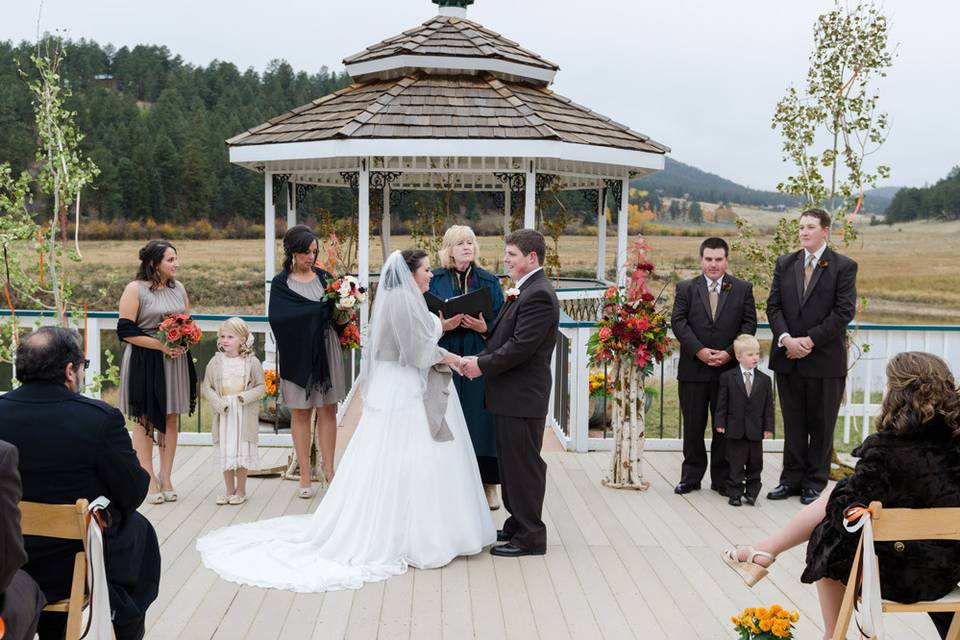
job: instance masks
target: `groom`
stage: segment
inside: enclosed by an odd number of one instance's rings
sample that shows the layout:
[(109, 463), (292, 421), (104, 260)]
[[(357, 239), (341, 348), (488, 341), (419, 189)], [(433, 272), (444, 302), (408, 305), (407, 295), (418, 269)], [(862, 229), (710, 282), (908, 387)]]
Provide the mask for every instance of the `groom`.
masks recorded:
[(546, 529), (541, 517), (546, 483), (546, 464), (540, 456), (552, 379), (550, 363), (557, 337), (559, 322), (559, 304), (553, 288), (542, 269), (545, 255), (545, 241), (540, 233), (532, 229), (520, 229), (505, 238), (504, 267), (517, 286), (506, 291), (506, 301), (489, 332), (486, 351), (476, 357), (464, 358), (464, 374), (472, 379), (482, 375), (486, 377), (485, 406), (496, 418), (497, 448), (503, 503), (510, 515), (498, 533), (498, 541), (508, 543), (491, 549), (492, 555), (510, 557), (542, 555), (546, 552)]

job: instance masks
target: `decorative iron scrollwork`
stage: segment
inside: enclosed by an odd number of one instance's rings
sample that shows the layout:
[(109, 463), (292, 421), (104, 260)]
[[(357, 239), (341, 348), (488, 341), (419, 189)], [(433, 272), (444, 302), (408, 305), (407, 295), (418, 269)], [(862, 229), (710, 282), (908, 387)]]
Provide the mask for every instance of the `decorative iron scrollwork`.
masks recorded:
[(296, 191), (296, 206), (299, 207), (302, 205), (308, 191), (316, 188), (319, 186), (313, 184), (295, 183)]
[(536, 173), (536, 192), (538, 196), (548, 190), (552, 190), (560, 179), (558, 175), (545, 173)]
[(512, 193), (521, 193), (525, 191), (526, 183), (526, 175), (523, 173), (511, 173), (505, 172), (503, 173), (494, 173), (494, 175), (499, 181), (508, 186)]
[(392, 185), (402, 174), (402, 172), (380, 171), (376, 171), (374, 172), (370, 172), (369, 181), (370, 188), (377, 190), (382, 190), (388, 185)]
[(615, 205), (619, 211), (621, 205), (622, 191), (622, 180), (618, 179), (603, 179), (606, 186), (610, 191), (614, 198)]
[(273, 173), (272, 192), (272, 203), (275, 204), (280, 193), (284, 186), (289, 180), (292, 174), (286, 173)]
[(354, 193), (354, 194), (358, 193), (359, 181), (359, 172), (353, 171), (344, 171), (339, 173), (343, 180), (350, 188)]

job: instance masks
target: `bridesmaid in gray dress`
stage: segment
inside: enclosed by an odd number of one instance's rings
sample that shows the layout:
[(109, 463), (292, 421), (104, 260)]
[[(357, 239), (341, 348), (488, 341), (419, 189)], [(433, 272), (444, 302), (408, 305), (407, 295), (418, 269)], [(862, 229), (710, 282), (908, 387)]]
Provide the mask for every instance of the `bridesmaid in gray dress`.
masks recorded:
[[(317, 334), (325, 352), (327, 380), (318, 379), (316, 372), (311, 372), (309, 390), (288, 379), (293, 367), (304, 364), (304, 355), (311, 350), (308, 342), (313, 319), (309, 315), (317, 313), (317, 303), (321, 302), (325, 292), (327, 273), (315, 267), (319, 244), (316, 236), (306, 225), (296, 225), (287, 231), (282, 241), (285, 257), (282, 270), (274, 279), (271, 290), (270, 316), (271, 326), (277, 341), (280, 395), (291, 414), (291, 432), (295, 454), (301, 470), (310, 468), (310, 412), (316, 409), (318, 446), (322, 460), (322, 469), (327, 482), (333, 479), (336, 442), (336, 405), (345, 398), (347, 388), (337, 325), (332, 320), (322, 323)], [(300, 328), (294, 336), (289, 336), (291, 324), (277, 322), (275, 295), (283, 282), (303, 304), (292, 303), (302, 319), (294, 322), (292, 326)], [(301, 472), (298, 496), (307, 500), (313, 496), (310, 474)], [(290, 306), (284, 310), (289, 314)]]
[[(160, 449), (160, 474), (155, 476), (153, 465), (153, 440), (144, 427), (133, 428), (133, 444), (140, 464), (150, 475), (150, 486), (146, 502), (156, 504), (177, 499), (177, 494), (172, 485), (171, 478), (178, 437), (178, 414), (191, 412), (191, 395), (188, 363), (182, 347), (169, 348), (157, 338), (145, 336), (124, 338), (123, 352), (120, 367), (119, 406), (122, 413), (131, 417), (129, 403), (131, 345), (162, 351), (165, 356), (163, 360), (166, 401), (166, 417), (163, 445)], [(141, 264), (135, 280), (126, 285), (119, 304), (119, 318), (131, 320), (146, 334), (155, 334), (161, 321), (169, 314), (178, 313), (190, 314), (189, 300), (182, 284), (175, 279), (178, 267), (177, 251), (172, 244), (164, 240), (151, 240), (139, 253)]]

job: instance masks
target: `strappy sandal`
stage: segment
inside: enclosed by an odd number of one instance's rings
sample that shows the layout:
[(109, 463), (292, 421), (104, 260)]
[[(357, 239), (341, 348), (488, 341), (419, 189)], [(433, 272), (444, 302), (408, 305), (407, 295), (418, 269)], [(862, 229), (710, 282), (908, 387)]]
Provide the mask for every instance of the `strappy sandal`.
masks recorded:
[(224, 505), (228, 504), (230, 500), (233, 496), (222, 495), (218, 495), (215, 500), (215, 504), (220, 505)]
[[(735, 547), (726, 549), (722, 552), (722, 556), (725, 563), (732, 569), (751, 587), (768, 575), (768, 569), (753, 561), (758, 556), (770, 559), (771, 564), (776, 561), (776, 557), (768, 552), (756, 550), (752, 547)], [(738, 550), (745, 549), (748, 553), (746, 561), (739, 560)]]
[(310, 499), (314, 496), (314, 492), (313, 487), (300, 487), (297, 494), (299, 498), (304, 499)]
[(246, 502), (247, 499), (245, 495), (233, 495), (228, 498), (228, 503), (231, 505), (240, 505)]
[(148, 493), (144, 501), (147, 504), (155, 505), (162, 504), (166, 501), (165, 500), (162, 492), (158, 492), (156, 493)]

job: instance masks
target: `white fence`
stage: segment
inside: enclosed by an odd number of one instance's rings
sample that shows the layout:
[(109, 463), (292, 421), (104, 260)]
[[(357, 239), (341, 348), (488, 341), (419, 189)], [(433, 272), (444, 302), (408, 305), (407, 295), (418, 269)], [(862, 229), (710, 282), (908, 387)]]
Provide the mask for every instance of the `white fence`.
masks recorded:
[[(878, 413), (885, 382), (885, 364), (896, 353), (907, 350), (929, 351), (943, 357), (955, 372), (960, 371), (960, 326), (875, 325), (863, 324), (851, 328), (853, 337), (850, 354), (851, 367), (847, 381), (845, 401), (841, 409), (844, 442), (858, 442), (871, 431), (871, 421)], [(574, 321), (563, 312), (559, 340), (552, 363), (553, 383), (548, 421), (561, 442), (570, 451), (609, 450), (612, 441), (608, 428), (590, 429), (589, 367), (586, 346), (590, 336), (596, 329), (594, 323)], [(647, 383), (656, 390), (647, 426), (647, 447), (653, 450), (675, 450), (681, 448), (682, 424), (677, 411), (675, 424), (666, 424), (667, 394), (675, 393), (671, 384), (674, 379), (677, 359), (676, 355), (656, 367), (653, 379)], [(103, 370), (104, 336), (116, 331), (117, 312), (91, 312), (86, 319), (86, 340), (91, 376)], [(558, 296), (565, 307), (571, 308), (583, 303), (581, 311), (595, 305), (604, 288), (595, 283), (586, 283), (581, 287), (558, 288)], [(183, 417), (181, 428), (187, 442), (207, 442), (210, 436), (201, 433), (199, 411), (194, 418)], [(242, 316), (260, 340), (258, 344), (270, 350), (269, 325), (265, 316)], [(17, 315), (21, 328), (51, 324), (52, 317), (33, 311), (18, 311)], [(205, 334), (214, 334), (227, 315), (197, 314), (193, 316)], [(359, 373), (359, 358), (355, 352), (344, 356), (344, 367), (353, 392), (353, 382)], [(287, 444), (289, 435), (265, 436), (264, 444)], [(761, 324), (756, 335), (762, 341), (771, 341), (769, 326)], [(782, 450), (782, 440), (765, 441), (768, 450)], [(9, 388), (9, 376), (0, 376), (0, 389)], [(341, 416), (350, 400), (349, 396), (341, 405)], [(675, 432), (674, 437), (664, 437), (666, 431)], [(766, 358), (761, 366), (768, 372)], [(77, 329), (84, 330), (82, 318)], [(0, 317), (11, 313), (0, 311)]]

